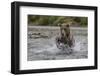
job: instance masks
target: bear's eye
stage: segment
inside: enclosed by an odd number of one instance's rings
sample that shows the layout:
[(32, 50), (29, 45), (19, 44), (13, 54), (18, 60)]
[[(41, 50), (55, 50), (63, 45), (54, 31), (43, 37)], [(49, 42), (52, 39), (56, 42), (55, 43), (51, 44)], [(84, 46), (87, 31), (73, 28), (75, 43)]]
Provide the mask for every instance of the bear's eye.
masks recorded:
[(63, 29), (66, 30), (66, 28)]

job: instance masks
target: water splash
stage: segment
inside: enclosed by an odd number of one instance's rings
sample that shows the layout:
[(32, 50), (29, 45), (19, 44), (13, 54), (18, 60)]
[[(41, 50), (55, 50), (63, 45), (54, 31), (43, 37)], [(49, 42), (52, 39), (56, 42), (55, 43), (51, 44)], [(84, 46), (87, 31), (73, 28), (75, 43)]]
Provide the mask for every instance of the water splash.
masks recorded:
[[(87, 58), (87, 54), (88, 56), (87, 51), (87, 36), (77, 35), (74, 36), (75, 38), (74, 37), (75, 41), (75, 46), (70, 49), (73, 49), (73, 53), (69, 54), (65, 54), (67, 53), (63, 51), (62, 50), (57, 48), (55, 41), (55, 37), (53, 37), (49, 39), (42, 39), (44, 38), (36, 39), (28, 39), (31, 41), (28, 41), (28, 60), (45, 60), (60, 59), (73, 59), (77, 58), (75, 59), (82, 58)], [(67, 48), (66, 50), (68, 50)]]

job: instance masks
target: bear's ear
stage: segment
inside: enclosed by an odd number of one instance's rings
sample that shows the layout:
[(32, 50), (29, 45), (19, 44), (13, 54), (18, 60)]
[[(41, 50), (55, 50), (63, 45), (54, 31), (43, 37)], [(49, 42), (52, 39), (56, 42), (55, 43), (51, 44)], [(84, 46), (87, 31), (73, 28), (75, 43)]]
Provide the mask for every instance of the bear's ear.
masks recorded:
[(69, 24), (66, 24), (66, 27), (69, 27)]

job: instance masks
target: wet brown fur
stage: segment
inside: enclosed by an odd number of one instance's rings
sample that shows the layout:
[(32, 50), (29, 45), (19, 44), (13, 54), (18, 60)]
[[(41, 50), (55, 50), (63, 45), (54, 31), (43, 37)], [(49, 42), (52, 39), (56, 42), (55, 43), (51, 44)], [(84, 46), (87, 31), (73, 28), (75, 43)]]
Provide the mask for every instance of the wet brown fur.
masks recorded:
[(60, 35), (61, 35), (59, 39), (58, 39), (61, 43), (69, 45), (69, 47), (72, 47), (74, 44), (74, 40), (72, 35), (70, 31), (70, 25), (65, 23), (63, 24), (58, 25), (60, 26)]

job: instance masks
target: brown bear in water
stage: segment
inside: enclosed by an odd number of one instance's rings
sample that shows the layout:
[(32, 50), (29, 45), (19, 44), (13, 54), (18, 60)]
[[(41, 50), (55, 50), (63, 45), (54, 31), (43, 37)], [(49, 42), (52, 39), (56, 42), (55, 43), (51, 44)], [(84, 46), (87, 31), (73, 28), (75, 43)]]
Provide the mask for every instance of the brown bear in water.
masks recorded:
[(63, 24), (59, 24), (60, 28), (60, 36), (58, 37), (56, 37), (56, 44), (58, 48), (60, 48), (60, 44), (62, 44), (66, 45), (71, 48), (72, 47), (74, 46), (74, 40), (73, 36), (70, 31), (70, 24), (64, 23)]

